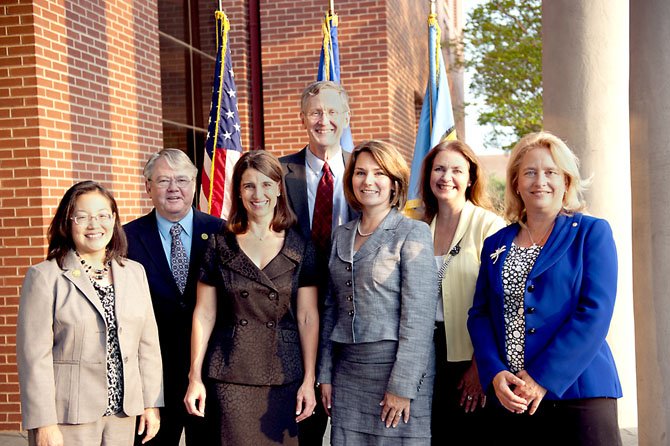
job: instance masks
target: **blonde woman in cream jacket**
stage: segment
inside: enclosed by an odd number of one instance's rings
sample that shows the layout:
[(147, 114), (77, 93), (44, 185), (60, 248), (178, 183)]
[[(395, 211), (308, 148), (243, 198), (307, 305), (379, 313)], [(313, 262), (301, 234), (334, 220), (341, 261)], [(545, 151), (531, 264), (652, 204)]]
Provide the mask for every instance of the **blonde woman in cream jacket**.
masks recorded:
[(434, 333), (436, 356), (436, 373), (431, 422), (432, 444), (436, 445), (451, 441), (458, 444), (485, 442), (487, 430), (482, 423), (485, 416), (486, 398), (480, 384), (471, 341), (467, 329), (467, 314), (472, 304), (480, 262), (480, 255), (484, 240), (504, 226), (503, 219), (490, 210), (484, 175), (479, 161), (470, 147), (459, 141), (444, 141), (429, 152), (424, 160), (422, 171), (421, 192), (425, 210), (423, 220), (430, 224), (434, 245), (434, 251), (441, 297), (436, 314), (436, 327)]

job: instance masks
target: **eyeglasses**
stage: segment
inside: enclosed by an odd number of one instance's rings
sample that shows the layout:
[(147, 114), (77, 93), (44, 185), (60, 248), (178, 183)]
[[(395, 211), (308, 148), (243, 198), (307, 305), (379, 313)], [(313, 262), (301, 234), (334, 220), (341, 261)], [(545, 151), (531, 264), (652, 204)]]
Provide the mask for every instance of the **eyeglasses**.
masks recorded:
[(112, 221), (115, 215), (106, 213), (102, 213), (97, 215), (76, 215), (70, 219), (77, 225), (88, 225), (95, 220), (102, 225), (106, 224)]
[(307, 112), (307, 117), (311, 120), (315, 121), (319, 120), (325, 116), (326, 116), (331, 120), (344, 113), (347, 111), (342, 112), (332, 109), (324, 111), (325, 110), (314, 110)]
[(189, 186), (193, 180), (193, 178), (185, 177), (168, 178), (166, 177), (160, 177), (154, 181), (153, 181), (157, 188), (162, 189), (166, 189), (174, 182), (178, 188), (185, 188)]

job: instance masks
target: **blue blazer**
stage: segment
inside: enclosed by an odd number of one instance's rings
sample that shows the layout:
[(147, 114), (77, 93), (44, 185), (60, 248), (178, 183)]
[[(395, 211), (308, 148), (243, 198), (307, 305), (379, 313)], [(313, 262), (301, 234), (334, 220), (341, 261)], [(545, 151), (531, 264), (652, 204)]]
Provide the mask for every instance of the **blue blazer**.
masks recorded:
[[(606, 221), (577, 213), (573, 215), (560, 215), (552, 232), (527, 278), (524, 296), (525, 330), (525, 371), (547, 390), (546, 400), (600, 397), (621, 397), (622, 393), (614, 360), (606, 340), (615, 302), (617, 278), (617, 254), (610, 226)], [(521, 228), (518, 224), (512, 224), (486, 239), (481, 256), (481, 265), (472, 308), (469, 312), (468, 327), (473, 343), (481, 382), (487, 388), (496, 374), (503, 370), (508, 370), (505, 349), (504, 297), (502, 279), (502, 269), (513, 240)]]

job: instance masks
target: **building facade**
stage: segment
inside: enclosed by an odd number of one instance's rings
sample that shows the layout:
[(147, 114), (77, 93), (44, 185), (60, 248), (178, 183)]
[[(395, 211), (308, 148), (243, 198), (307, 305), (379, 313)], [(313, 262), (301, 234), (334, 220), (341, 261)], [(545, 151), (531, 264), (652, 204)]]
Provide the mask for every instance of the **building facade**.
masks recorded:
[[(0, 6), (0, 431), (20, 430), (20, 409), (15, 346), (16, 320), (21, 283), (27, 267), (44, 259), (46, 252), (46, 231), (60, 197), (75, 182), (88, 179), (97, 180), (112, 190), (120, 206), (123, 223), (150, 210), (150, 201), (146, 198), (141, 171), (148, 156), (164, 147), (181, 147), (200, 167), (210, 103), (215, 47), (214, 11), (217, 1), (207, 0), (6, 0)], [(328, 5), (327, 0), (243, 0), (222, 2), (231, 23), (230, 37), (244, 149), (265, 148), (280, 156), (304, 147), (306, 140), (299, 118), (299, 99), (302, 89), (315, 79), (321, 42), (321, 22)], [(351, 95), (353, 141), (377, 138), (396, 144), (410, 161), (427, 75), (427, 30), (428, 0), (337, 0), (342, 81)], [(437, 1), (443, 36), (457, 33), (463, 20), (459, 1)]]

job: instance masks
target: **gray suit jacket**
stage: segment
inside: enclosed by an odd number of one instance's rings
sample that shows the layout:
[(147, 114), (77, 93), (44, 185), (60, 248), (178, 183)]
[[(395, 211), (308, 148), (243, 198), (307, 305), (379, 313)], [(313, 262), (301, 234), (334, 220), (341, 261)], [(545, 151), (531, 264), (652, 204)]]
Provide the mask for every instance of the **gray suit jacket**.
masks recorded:
[[(70, 252), (64, 259), (62, 270), (55, 260), (44, 261), (28, 269), (21, 292), (17, 332), (17, 358), (21, 395), (23, 427), (29, 429), (55, 424), (80, 424), (94, 421), (102, 417), (107, 406), (106, 353), (106, 326), (102, 304), (94, 288), (74, 253)], [(162, 369), (158, 335), (145, 272), (141, 265), (127, 259), (122, 266), (112, 261), (111, 271), (113, 276), (118, 333), (123, 363), (123, 384), (124, 388), (123, 411), (130, 416), (141, 414), (145, 408), (163, 406)]]
[(425, 375), (432, 346), (434, 323), (438, 297), (437, 273), (430, 230), (426, 223), (407, 218), (394, 208), (380, 224), (373, 234), (354, 255), (353, 247), (358, 219), (341, 226), (336, 230), (329, 265), (331, 282), (325, 305), (321, 338), (321, 356), (318, 381), (324, 383), (330, 383), (333, 363), (332, 342), (349, 344), (389, 340), (398, 341), (398, 350), (387, 388), (390, 393), (409, 398), (415, 397)]

